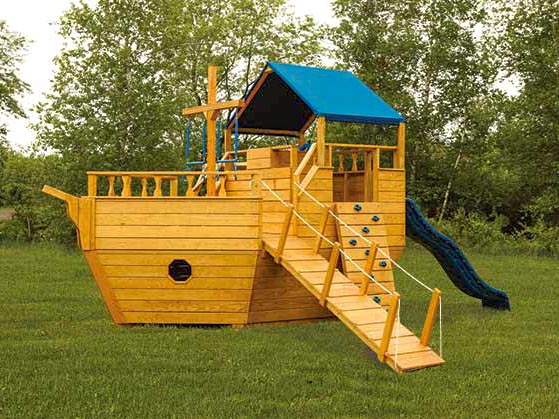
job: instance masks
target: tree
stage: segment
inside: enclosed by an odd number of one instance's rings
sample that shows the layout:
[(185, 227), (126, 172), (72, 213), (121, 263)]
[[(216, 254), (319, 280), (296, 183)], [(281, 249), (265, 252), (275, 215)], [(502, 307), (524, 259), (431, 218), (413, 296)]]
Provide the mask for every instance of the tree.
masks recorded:
[[(6, 21), (0, 20), (0, 117), (10, 116), (24, 117), (25, 113), (22, 107), (18, 101), (18, 97), (29, 91), (29, 85), (22, 80), (18, 74), (19, 68), (27, 42), (25, 38), (19, 34), (9, 30)], [(7, 132), (7, 127), (0, 119), (0, 143), (5, 139)]]
[[(486, 20), (483, 5), (471, 0), (415, 0), (402, 3), (392, 0), (336, 0), (333, 8), (340, 21), (332, 39), (338, 48), (337, 55), (341, 66), (351, 69), (408, 119), (408, 135), (407, 160), (409, 194), (417, 199), (433, 213), (448, 204), (452, 186), (465, 161), (476, 158), (476, 148), (483, 146), (485, 138), (474, 137), (478, 124), (479, 109), (486, 104), (496, 72), (494, 62), (475, 35), (475, 28)], [(363, 139), (382, 131), (365, 128), (353, 132)]]
[(73, 5), (60, 21), (60, 32), (67, 42), (56, 60), (58, 70), (54, 78), (53, 91), (39, 108), (40, 122), (36, 127), (41, 146), (60, 154), (67, 168), (67, 181), (64, 187), (71, 192), (82, 192), (85, 185), (85, 170), (132, 170), (181, 169), (183, 164), (182, 137), (184, 122), (180, 116), (180, 108), (205, 102), (205, 79), (208, 64), (221, 65), (220, 94), (223, 98), (241, 95), (266, 61), (272, 59), (306, 62), (315, 61), (320, 51), (320, 31), (311, 19), (296, 19), (285, 10), (285, 0), (273, 0), (263, 3), (253, 0), (100, 0), (95, 8), (83, 2)]
[(559, 225), (559, 42), (559, 2), (548, 0), (523, 0), (512, 2), (499, 1), (495, 13), (495, 43), (497, 52), (503, 59), (503, 76), (518, 81), (518, 92), (505, 101), (497, 135), (502, 167), (506, 167), (512, 180), (506, 205), (510, 216), (524, 223), (533, 222), (536, 217)]

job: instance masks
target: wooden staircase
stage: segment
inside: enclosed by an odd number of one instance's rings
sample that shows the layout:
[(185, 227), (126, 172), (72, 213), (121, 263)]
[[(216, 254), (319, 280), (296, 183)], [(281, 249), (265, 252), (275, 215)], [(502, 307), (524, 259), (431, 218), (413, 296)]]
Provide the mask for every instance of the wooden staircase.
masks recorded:
[(313, 250), (315, 240), (291, 235), (263, 235), (263, 247), (280, 264), (292, 274), (296, 279), (370, 348), (376, 353), (380, 361), (384, 362), (397, 372), (401, 373), (443, 364), (444, 360), (426, 345), (408, 329), (398, 322), (396, 315), (399, 296), (395, 293), (388, 312), (368, 295), (362, 295), (360, 286), (343, 274), (337, 267), (338, 258), (337, 249), (333, 250), (334, 255), (328, 260)]

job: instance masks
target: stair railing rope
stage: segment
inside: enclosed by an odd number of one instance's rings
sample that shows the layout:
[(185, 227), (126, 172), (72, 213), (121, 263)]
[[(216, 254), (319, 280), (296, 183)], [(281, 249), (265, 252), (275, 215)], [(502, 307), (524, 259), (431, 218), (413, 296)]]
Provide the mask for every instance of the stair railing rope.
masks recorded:
[[(293, 183), (306, 195), (317, 204), (323, 208), (327, 208), (330, 215), (337, 220), (347, 229), (370, 245), (374, 243), (373, 242), (379, 245), (379, 243), (372, 241), (366, 237), (365, 237), (346, 223), (345, 221), (338, 216), (326, 205), (318, 200), (301, 186), (301, 185), (295, 182)], [(378, 251), (389, 260), (393, 264), (401, 270), (407, 275), (414, 280), (419, 284), (432, 293), (434, 290), (421, 281), (413, 275), (400, 265), (394, 260), (379, 246)]]
[[(266, 182), (261, 179), (259, 179), (260, 184), (266, 188), (282, 205), (291, 210), (292, 214), (296, 216), (299, 220), (330, 245), (335, 247), (335, 243), (330, 240), (317, 230), (291, 206), (276, 193)], [(346, 253), (342, 249), (338, 249), (339, 253), (341, 254), (360, 271), (374, 282), (387, 293), (393, 296), (393, 292), (389, 290), (377, 281), (371, 274), (366, 272)], [(401, 307), (400, 300), (398, 297), (397, 302), (397, 328), (398, 326), (395, 342), (395, 348), (394, 359), (395, 365), (397, 365), (399, 346), (401, 320), (400, 311)], [(391, 339), (392, 331), (389, 332), (388, 339), (388, 344)], [(382, 354), (383, 358), (386, 354)]]
[[(393, 295), (393, 292), (388, 289), (376, 280), (371, 274), (366, 272), (362, 267), (347, 254), (344, 250), (340, 249), (339, 252), (357, 269), (362, 273), (368, 277), (380, 288), (388, 294)], [(293, 213), (297, 218), (317, 235), (330, 245), (334, 247), (334, 243), (317, 230), (303, 217), (293, 208)], [(286, 207), (289, 208), (289, 204), (284, 200), (264, 181), (260, 179), (260, 183), (279, 201)]]
[[(329, 214), (343, 225), (347, 229), (370, 245), (374, 242), (377, 246), (379, 252), (389, 260), (390, 262), (415, 281), (433, 294), (435, 290), (428, 286), (413, 275), (395, 261), (380, 247), (378, 242), (371, 241), (371, 240), (361, 234), (350, 226), (342, 219), (335, 214), (328, 206), (317, 199), (298, 183), (297, 182), (293, 182), (298, 189), (321, 207), (327, 210)], [(442, 297), (439, 293), (438, 299), (439, 323), (439, 353), (442, 358), (443, 340), (442, 317)], [(400, 315), (400, 303), (398, 303), (398, 327), (399, 329)], [(398, 344), (398, 340), (396, 341), (396, 348)], [(372, 276), (365, 274), (370, 278)], [(396, 353), (395, 359), (397, 359), (397, 355)]]

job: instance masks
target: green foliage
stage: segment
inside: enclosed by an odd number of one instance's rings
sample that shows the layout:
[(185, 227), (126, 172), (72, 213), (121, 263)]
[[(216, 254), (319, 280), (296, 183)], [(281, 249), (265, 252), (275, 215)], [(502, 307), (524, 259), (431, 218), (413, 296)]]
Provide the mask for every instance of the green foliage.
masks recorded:
[[(27, 42), (25, 38), (19, 34), (9, 30), (6, 21), (0, 19), (0, 118), (9, 115), (19, 117), (25, 116), (25, 112), (18, 101), (18, 98), (29, 91), (29, 85), (22, 80), (18, 74), (19, 67)], [(4, 123), (0, 119), (0, 150), (2, 146), (1, 142), (4, 140), (7, 133), (7, 129)]]
[(60, 243), (70, 243), (75, 242), (75, 235), (64, 209), (64, 205), (40, 192), (44, 184), (56, 184), (63, 169), (60, 158), (54, 155), (46, 156), (25, 156), (14, 153), (6, 161), (0, 186), (0, 196), (4, 204), (14, 209), (15, 213), (11, 220), (0, 221), (0, 241), (12, 240), (27, 241), (52, 241)]

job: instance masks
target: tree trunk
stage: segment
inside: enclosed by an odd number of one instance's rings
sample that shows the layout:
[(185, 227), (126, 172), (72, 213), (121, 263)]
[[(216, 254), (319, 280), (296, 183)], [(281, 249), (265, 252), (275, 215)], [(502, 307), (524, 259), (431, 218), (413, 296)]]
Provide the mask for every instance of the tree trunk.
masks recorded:
[(454, 161), (453, 169), (446, 188), (442, 205), (440, 215), (439, 213), (438, 221), (440, 222), (443, 218), (445, 214), (447, 208), (449, 197), (456, 171), (462, 156), (462, 146), (460, 146), (455, 162)]

